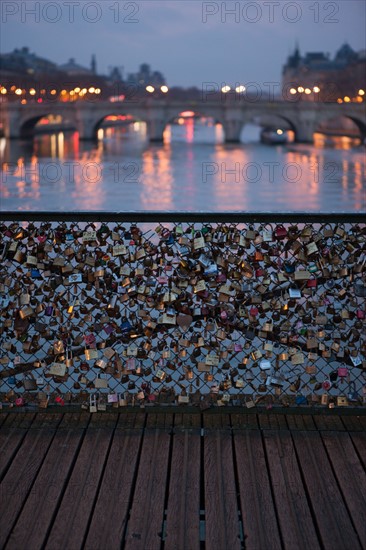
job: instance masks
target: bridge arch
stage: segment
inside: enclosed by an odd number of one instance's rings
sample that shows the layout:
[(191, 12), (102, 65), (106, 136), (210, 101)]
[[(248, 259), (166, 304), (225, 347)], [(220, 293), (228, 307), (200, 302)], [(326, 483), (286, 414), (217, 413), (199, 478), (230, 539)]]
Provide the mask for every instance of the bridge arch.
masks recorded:
[[(112, 109), (109, 111), (99, 115), (92, 121), (91, 126), (91, 137), (97, 140), (98, 136), (98, 131), (103, 127), (103, 123), (106, 123), (110, 122), (109, 127), (121, 126), (127, 126), (136, 122), (141, 122), (147, 125), (147, 121), (141, 117), (129, 112), (124, 110), (122, 111), (118, 109)], [(106, 128), (109, 125), (105, 124)]]
[[(35, 129), (38, 123), (42, 120), (53, 114), (46, 111), (41, 114), (34, 114), (20, 121), (19, 128), (19, 137), (25, 139), (33, 138), (35, 133)], [(60, 132), (63, 128), (62, 127), (65, 122), (65, 117), (61, 115), (57, 115), (61, 117), (60, 128)], [(67, 129), (72, 129), (76, 130), (77, 129), (76, 125), (68, 123)]]
[(298, 132), (298, 124), (291, 117), (278, 113), (264, 112), (256, 111), (244, 120), (242, 132), (245, 131), (245, 127), (253, 124), (263, 128), (270, 128), (274, 130), (278, 128), (285, 130), (290, 130), (293, 134), (295, 142)]
[(326, 116), (328, 117), (323, 116), (316, 125), (315, 132), (322, 133), (334, 132), (335, 135), (346, 136), (356, 138), (358, 137), (361, 141), (362, 144), (366, 138), (366, 121), (364, 121), (360, 118), (351, 114), (339, 114), (341, 115)]
[[(192, 109), (188, 109), (183, 111), (178, 111), (175, 113), (170, 113), (165, 122), (163, 133), (163, 139), (166, 139), (173, 125), (178, 127), (180, 126), (185, 129), (185, 139), (189, 142), (193, 142), (197, 124), (199, 124), (202, 128), (212, 128), (213, 130), (212, 136), (217, 143), (223, 141), (223, 135), (217, 132), (217, 126), (220, 125), (224, 129), (224, 123), (216, 117), (208, 113), (202, 112), (200, 110)], [(208, 131), (204, 135), (204, 140), (208, 139)]]

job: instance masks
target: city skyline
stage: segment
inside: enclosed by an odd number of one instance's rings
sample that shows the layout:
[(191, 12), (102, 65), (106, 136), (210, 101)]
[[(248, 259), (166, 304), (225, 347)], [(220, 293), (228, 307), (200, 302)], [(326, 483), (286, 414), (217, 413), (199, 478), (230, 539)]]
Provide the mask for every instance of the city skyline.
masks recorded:
[[(314, 51), (330, 52), (331, 58), (345, 41), (356, 51), (365, 50), (365, 3), (357, 0), (324, 3), (320, 2), (309, 3), (303, 0), (295, 2), (225, 2), (164, 2), (160, 1), (142, 2), (62, 2), (56, 10), (54, 2), (44, 3), (37, 9), (36, 2), (18, 3), (5, 1), (2, 6), (2, 36), (0, 44), (1, 54), (26, 45), (36, 54), (61, 64), (72, 57), (81, 65), (89, 67), (92, 53), (97, 55), (97, 73), (107, 75), (111, 66), (122, 66), (125, 77), (142, 63), (146, 62), (164, 74), (170, 86), (199, 86), (204, 82), (232, 83), (241, 82), (280, 82), (282, 67), (297, 42), (302, 53)], [(65, 42), (65, 30), (69, 40)]]

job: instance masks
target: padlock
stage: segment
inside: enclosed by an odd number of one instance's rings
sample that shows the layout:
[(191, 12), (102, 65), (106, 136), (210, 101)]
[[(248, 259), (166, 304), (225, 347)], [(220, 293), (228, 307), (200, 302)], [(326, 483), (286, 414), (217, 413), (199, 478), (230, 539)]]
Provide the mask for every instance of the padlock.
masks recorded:
[(205, 247), (205, 242), (204, 237), (203, 237), (201, 232), (199, 231), (195, 233), (194, 241), (193, 242), (193, 246), (194, 250), (199, 250)]

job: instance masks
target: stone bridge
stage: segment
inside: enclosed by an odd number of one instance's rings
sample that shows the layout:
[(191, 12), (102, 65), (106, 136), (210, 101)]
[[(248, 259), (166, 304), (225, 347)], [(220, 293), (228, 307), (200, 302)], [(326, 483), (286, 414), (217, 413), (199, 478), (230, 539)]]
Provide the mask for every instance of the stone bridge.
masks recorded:
[(12, 138), (32, 137), (35, 124), (43, 117), (49, 115), (61, 115), (63, 120), (69, 122), (79, 133), (79, 137), (84, 140), (95, 139), (97, 131), (104, 119), (109, 115), (131, 115), (136, 120), (145, 122), (147, 126), (147, 136), (152, 141), (162, 141), (164, 128), (183, 111), (192, 111), (206, 117), (212, 117), (223, 126), (226, 142), (238, 142), (244, 125), (254, 121), (277, 118), (282, 122), (283, 126), (294, 131), (296, 142), (313, 142), (313, 133), (322, 122), (345, 117), (352, 120), (359, 128), (362, 139), (366, 139), (366, 104), (349, 103), (345, 104), (312, 102), (256, 101), (258, 102), (218, 100), (186, 101), (162, 100), (149, 98), (138, 100), (113, 103), (108, 101), (63, 103), (59, 102), (39, 104), (3, 104), (1, 120), (5, 137)]

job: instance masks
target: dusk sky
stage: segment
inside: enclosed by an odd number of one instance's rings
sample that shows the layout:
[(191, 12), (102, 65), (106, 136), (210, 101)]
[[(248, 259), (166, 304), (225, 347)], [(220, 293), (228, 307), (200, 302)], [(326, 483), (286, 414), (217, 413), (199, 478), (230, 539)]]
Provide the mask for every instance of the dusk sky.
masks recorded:
[[(167, 1), (141, 0), (122, 2), (107, 0), (97, 2), (71, 1), (41, 1), (39, 16), (29, 12), (36, 9), (36, 2), (2, 1), (1, 52), (5, 53), (26, 45), (35, 53), (58, 63), (64, 63), (71, 57), (84, 66), (89, 66), (92, 52), (96, 54), (98, 73), (107, 73), (110, 66), (122, 66), (125, 74), (135, 71), (144, 61), (163, 73), (169, 85), (201, 86), (202, 82), (237, 83), (280, 81), (282, 65), (298, 40), (301, 52), (316, 51), (330, 52), (331, 57), (346, 40), (355, 50), (365, 50), (365, 0), (339, 0), (335, 2), (304, 0), (294, 2), (266, 0), (233, 2)], [(235, 14), (227, 13), (237, 5)]]

